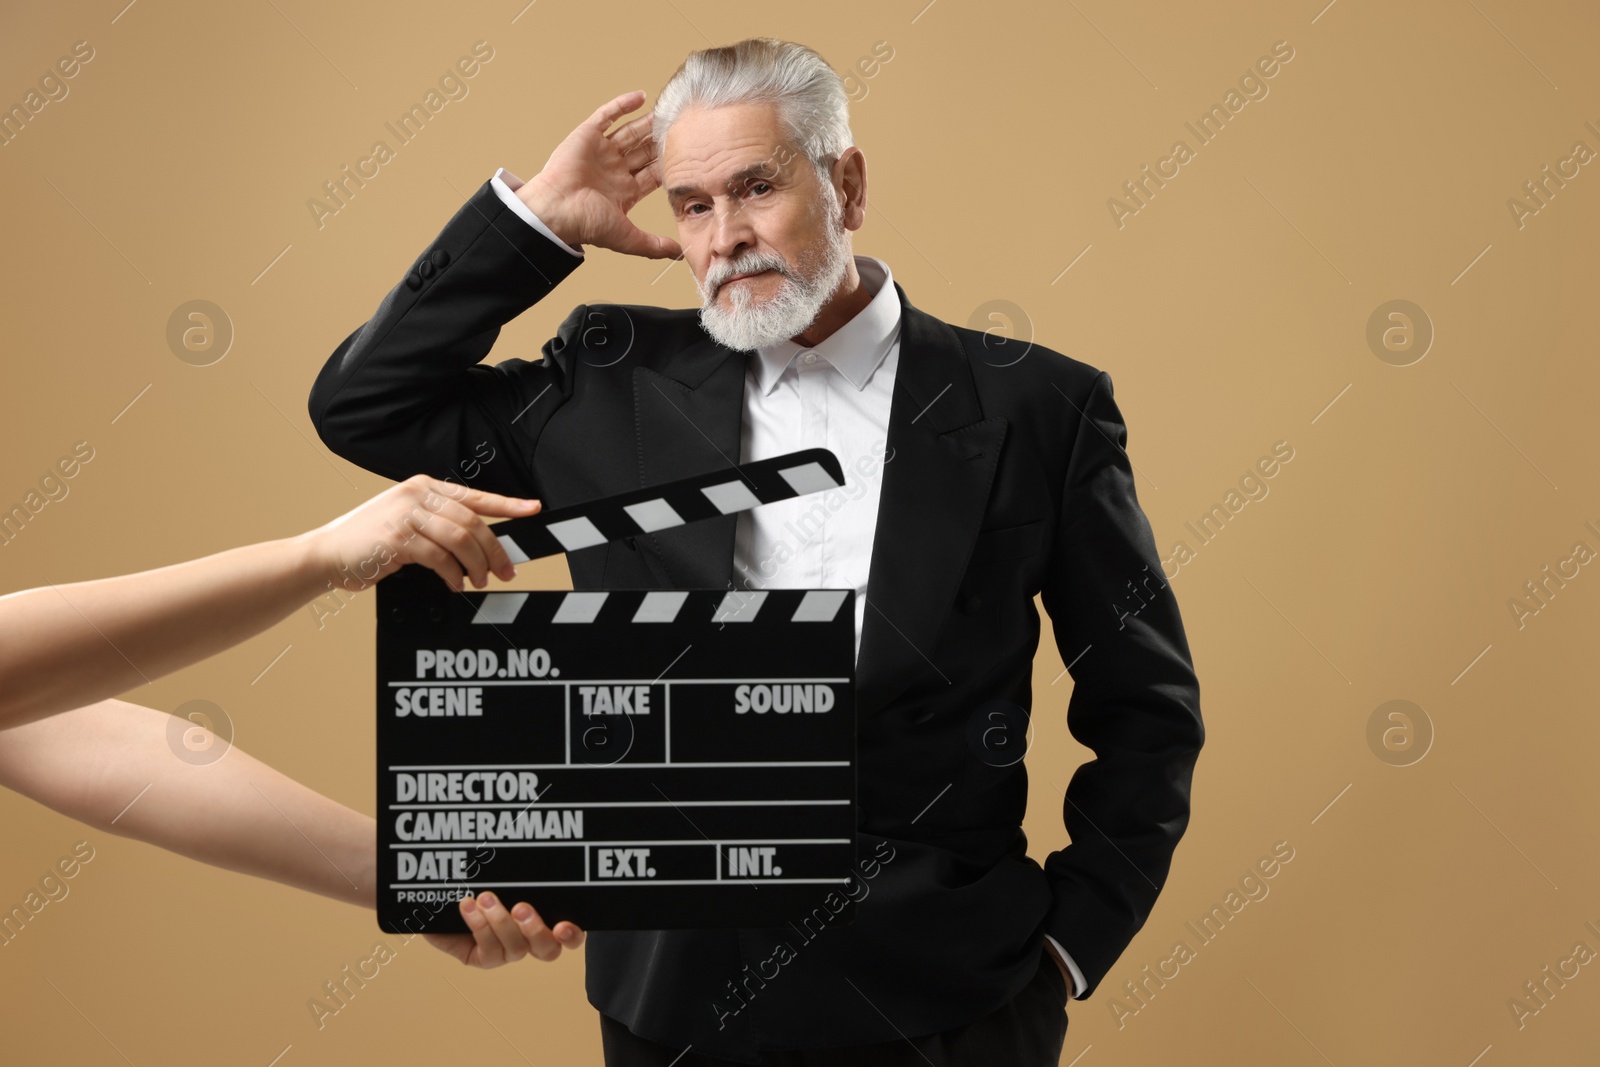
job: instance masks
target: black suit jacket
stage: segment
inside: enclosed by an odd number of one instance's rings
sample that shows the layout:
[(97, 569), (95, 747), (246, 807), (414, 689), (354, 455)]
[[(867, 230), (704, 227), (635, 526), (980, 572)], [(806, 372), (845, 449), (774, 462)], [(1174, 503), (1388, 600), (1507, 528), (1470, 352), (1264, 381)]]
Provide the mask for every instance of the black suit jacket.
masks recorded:
[[(1203, 737), (1196, 678), (1179, 613), (1135, 493), (1123, 424), (1107, 373), (1042, 347), (985, 349), (984, 334), (948, 324), (912, 306), (896, 282), (903, 319), (858, 669), (859, 887), (851, 925), (834, 922), (839, 896), (775, 929), (591, 932), (586, 946), (588, 999), (645, 1037), (749, 1061), (762, 1049), (882, 1041), (945, 1029), (987, 1014), (1028, 984), (1048, 932), (1072, 954), (1092, 992), (1148, 917), (1188, 819), (1192, 771)], [(517, 358), (482, 366), (502, 325), (545, 296), (582, 264), (512, 213), (485, 182), (448, 223), (366, 322), (336, 347), (310, 390), (309, 415), (326, 445), (346, 459), (397, 480), (419, 472), (562, 506), (723, 467), (739, 457), (746, 355), (716, 344), (699, 325), (697, 310), (596, 303), (575, 306), (535, 362)], [(1031, 708), (1032, 661), (1040, 631), (1034, 596), (1040, 593), (1073, 683), (1066, 723), (1095, 757), (1073, 773), (1061, 810), (1072, 841), (1039, 864), (1027, 857), (1021, 823), (1029, 789), (1024, 763), (995, 757), (993, 700)], [(734, 584), (734, 515), (569, 553), (575, 588), (728, 588)], [(1068, 768), (1049, 767), (1038, 794), (1052, 804)], [(1053, 717), (1062, 703), (1054, 688), (1044, 694)]]

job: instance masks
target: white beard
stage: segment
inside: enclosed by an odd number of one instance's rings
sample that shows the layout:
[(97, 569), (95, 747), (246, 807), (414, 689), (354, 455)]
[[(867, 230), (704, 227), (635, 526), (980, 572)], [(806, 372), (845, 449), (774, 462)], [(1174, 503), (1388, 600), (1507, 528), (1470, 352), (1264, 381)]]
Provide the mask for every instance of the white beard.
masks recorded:
[(731, 307), (724, 308), (708, 283), (697, 283), (702, 298), (701, 325), (712, 338), (725, 346), (740, 351), (752, 351), (790, 339), (810, 327), (845, 276), (850, 257), (848, 239), (841, 223), (842, 209), (830, 190), (824, 190), (826, 245), (815, 270), (805, 261), (795, 271), (775, 253), (752, 253), (725, 265), (716, 273), (719, 278), (766, 269), (781, 271), (777, 292), (758, 302), (748, 285), (737, 285), (727, 290)]

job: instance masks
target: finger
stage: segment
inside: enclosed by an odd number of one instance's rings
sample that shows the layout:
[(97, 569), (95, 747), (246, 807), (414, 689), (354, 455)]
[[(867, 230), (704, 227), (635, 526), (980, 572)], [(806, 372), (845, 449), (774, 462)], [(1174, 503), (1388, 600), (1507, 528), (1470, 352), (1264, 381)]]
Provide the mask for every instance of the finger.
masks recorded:
[(515, 569), (504, 546), (494, 531), (476, 516), (472, 516), (462, 522), (462, 527), (484, 555), (486, 567), (504, 580), (510, 580), (515, 577)]
[[(620, 252), (652, 258), (681, 258), (684, 252), (678, 242), (670, 238), (641, 230), (624, 216), (621, 223), (627, 228), (613, 247)], [(636, 192), (635, 203), (660, 184), (659, 167), (653, 164), (634, 175)]]
[(492, 891), (478, 895), (479, 910), (488, 918), (491, 927), (501, 946), (506, 962), (513, 962), (521, 959), (528, 954), (529, 947), (520, 927)]
[(602, 134), (620, 117), (633, 111), (643, 102), (645, 94), (642, 90), (634, 90), (614, 98), (596, 110), (587, 120), (589, 125), (596, 127)]
[(473, 897), (469, 896), (461, 899), (459, 909), (473, 936), (476, 945), (479, 965), (486, 968), (498, 966), (504, 962), (503, 951), (499, 940), (491, 928), (488, 920), (477, 906)]
[(653, 140), (645, 139), (623, 154), (623, 161), (630, 174), (636, 174), (641, 170), (656, 163), (657, 157)]
[(525, 902), (519, 902), (511, 911), (512, 917), (516, 920), (529, 947), (531, 954), (542, 961), (549, 962), (557, 958), (562, 950), (562, 945), (555, 937), (534, 908)]
[(559, 921), (552, 930), (558, 940), (569, 950), (582, 947), (586, 938), (585, 930), (575, 924), (568, 921)]
[(461, 499), (471, 491), (469, 487), (450, 481), (419, 473), (406, 480), (408, 483), (424, 493), (433, 492), (451, 499)]
[(515, 569), (497, 535), (478, 517), (485, 514), (507, 517), (521, 517), (535, 514), (542, 510), (542, 501), (508, 497), (492, 493), (469, 489), (462, 495), (449, 501), (429, 500), (424, 505), (433, 513), (454, 519), (478, 544), (485, 555), (487, 567), (506, 581), (515, 577)]
[[(515, 577), (515, 569), (497, 534), (467, 505), (446, 500), (434, 511), (440, 518), (456, 523), (482, 552), (486, 567), (506, 581)], [(441, 527), (439, 542), (449, 549), (456, 534)], [(528, 501), (535, 507), (523, 510), (525, 514), (534, 514), (541, 508), (538, 501)], [(479, 576), (474, 574), (475, 582)], [(491, 497), (495, 494), (483, 494)]]
[(651, 159), (643, 166), (631, 172), (635, 182), (634, 202), (636, 203), (661, 185), (663, 181), (660, 159), (656, 157)]
[(608, 135), (608, 139), (621, 151), (625, 153), (632, 150), (642, 143), (650, 143), (651, 137), (653, 111), (634, 118)]
[(407, 547), (420, 558), (425, 552), (429, 560), (436, 560), (431, 550), (434, 544), (454, 560), (480, 590), (488, 581), (487, 572), (490, 565), (485, 549), (462, 523), (478, 523), (478, 518), (468, 508), (439, 496), (434, 496), (421, 503), (431, 513), (427, 524), (414, 528), (422, 537), (413, 537)]
[(468, 507), (477, 514), (498, 517), (519, 517), (536, 512), (542, 505), (537, 499), (512, 497), (454, 484), (431, 478), (429, 488)]
[(405, 556), (411, 560), (432, 570), (440, 576), (451, 590), (457, 592), (464, 591), (462, 570), (453, 555), (429, 539), (418, 537), (405, 546)]
[[(496, 538), (477, 516), (461, 504), (443, 499), (434, 499), (430, 504), (434, 517), (421, 532), (423, 536), (451, 553), (472, 578), (472, 583), (480, 589), (488, 583), (488, 572), (493, 565), (502, 573), (510, 561)], [(491, 550), (499, 550), (499, 563), (491, 559)]]
[(626, 254), (638, 255), (649, 258), (680, 258), (683, 253), (677, 242), (669, 238), (641, 230), (624, 218), (627, 228), (613, 247)]
[(634, 181), (633, 202), (636, 204), (663, 185), (663, 173), (661, 167), (661, 159), (657, 157), (631, 175)]

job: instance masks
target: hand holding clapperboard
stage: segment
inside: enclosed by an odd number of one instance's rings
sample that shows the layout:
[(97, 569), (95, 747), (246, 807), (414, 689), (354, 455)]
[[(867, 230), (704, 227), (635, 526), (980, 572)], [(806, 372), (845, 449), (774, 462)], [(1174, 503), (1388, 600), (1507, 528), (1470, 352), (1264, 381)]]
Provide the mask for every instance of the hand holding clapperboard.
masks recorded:
[[(855, 860), (856, 813), (853, 589), (637, 590), (456, 593), (422, 566), (408, 565), (377, 586), (378, 914), (385, 932), (464, 932), (456, 900), (486, 890), (534, 904), (549, 927), (565, 919), (587, 930), (769, 926), (814, 903), (821, 886), (846, 884)], [(494, 525), (513, 564), (843, 486), (842, 468), (831, 450), (815, 448)]]

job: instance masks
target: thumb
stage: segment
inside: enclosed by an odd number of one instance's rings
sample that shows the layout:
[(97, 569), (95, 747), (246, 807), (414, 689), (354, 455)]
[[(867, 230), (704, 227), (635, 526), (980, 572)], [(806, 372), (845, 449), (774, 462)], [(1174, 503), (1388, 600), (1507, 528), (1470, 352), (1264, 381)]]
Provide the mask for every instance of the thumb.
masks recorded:
[(670, 238), (641, 230), (625, 217), (621, 220), (623, 229), (613, 248), (622, 253), (650, 258), (681, 258), (683, 253), (678, 243)]

